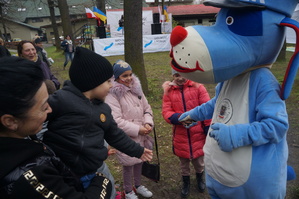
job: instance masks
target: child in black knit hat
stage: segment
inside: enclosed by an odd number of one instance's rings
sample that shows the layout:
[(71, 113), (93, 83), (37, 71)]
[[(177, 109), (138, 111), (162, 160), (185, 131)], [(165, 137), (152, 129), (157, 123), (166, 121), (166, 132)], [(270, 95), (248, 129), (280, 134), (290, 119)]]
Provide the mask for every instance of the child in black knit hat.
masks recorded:
[[(65, 82), (63, 88), (55, 92), (49, 99), (49, 103), (53, 110), (49, 117), (48, 130), (44, 136), (44, 142), (50, 146), (54, 151), (71, 169), (77, 176), (80, 176), (84, 187), (88, 187), (90, 181), (94, 176), (94, 172), (101, 172), (113, 182), (115, 182), (107, 166), (104, 162), (108, 155), (107, 148), (104, 144), (104, 139), (111, 146), (133, 157), (137, 157), (144, 161), (152, 160), (152, 151), (141, 146), (129, 138), (122, 130), (118, 128), (111, 114), (111, 108), (103, 101), (112, 86), (110, 80), (113, 74), (112, 66), (108, 60), (92, 51), (82, 47), (77, 47), (73, 61), (70, 67), (69, 73), (70, 79)], [(114, 189), (111, 198), (115, 198), (115, 191)]]

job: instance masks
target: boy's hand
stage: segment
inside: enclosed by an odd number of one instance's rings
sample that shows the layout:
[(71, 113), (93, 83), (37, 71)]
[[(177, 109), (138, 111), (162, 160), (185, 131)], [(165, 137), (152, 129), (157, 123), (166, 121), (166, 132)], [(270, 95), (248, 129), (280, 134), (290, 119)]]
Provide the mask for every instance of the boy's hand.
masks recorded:
[(151, 161), (153, 157), (153, 153), (152, 150), (150, 150), (146, 148), (144, 148), (144, 152), (143, 155), (139, 158), (143, 161)]

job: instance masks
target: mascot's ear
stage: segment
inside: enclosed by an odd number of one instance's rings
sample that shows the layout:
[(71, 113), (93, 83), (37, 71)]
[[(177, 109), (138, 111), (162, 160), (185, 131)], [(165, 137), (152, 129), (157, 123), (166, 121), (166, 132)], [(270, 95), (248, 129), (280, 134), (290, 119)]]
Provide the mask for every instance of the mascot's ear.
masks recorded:
[(289, 27), (294, 29), (294, 30), (296, 34), (296, 42), (295, 51), (288, 65), (282, 86), (281, 94), (281, 98), (284, 100), (288, 98), (291, 92), (292, 88), (299, 66), (299, 40), (298, 42), (299, 36), (299, 23), (296, 21), (292, 19), (288, 18), (285, 18), (281, 21), (280, 25)]

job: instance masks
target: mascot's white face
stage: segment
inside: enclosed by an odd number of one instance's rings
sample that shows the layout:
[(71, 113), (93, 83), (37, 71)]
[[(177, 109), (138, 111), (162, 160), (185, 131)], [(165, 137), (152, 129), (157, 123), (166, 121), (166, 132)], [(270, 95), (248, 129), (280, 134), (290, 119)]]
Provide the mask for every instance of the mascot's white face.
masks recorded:
[(172, 61), (172, 68), (177, 71), (186, 78), (197, 82), (206, 83), (218, 83), (232, 78), (251, 68), (266, 65), (270, 65), (274, 63), (279, 53), (284, 41), (285, 35), (285, 28), (281, 24), (284, 19), (292, 14), (298, 2), (298, 0), (238, 0), (207, 0), (203, 3), (221, 8), (217, 16), (216, 24), (209, 27), (197, 25), (184, 28), (179, 26), (173, 29), (170, 40), (172, 48), (170, 54)]

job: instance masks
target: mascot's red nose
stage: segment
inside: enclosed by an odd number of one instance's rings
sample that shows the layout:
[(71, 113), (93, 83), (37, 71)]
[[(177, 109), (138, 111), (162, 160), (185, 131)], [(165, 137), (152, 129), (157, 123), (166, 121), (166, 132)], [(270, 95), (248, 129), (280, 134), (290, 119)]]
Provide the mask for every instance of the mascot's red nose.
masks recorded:
[(170, 38), (170, 44), (173, 46), (175, 46), (180, 43), (186, 38), (188, 34), (186, 30), (186, 29), (181, 26), (176, 26), (172, 31)]

